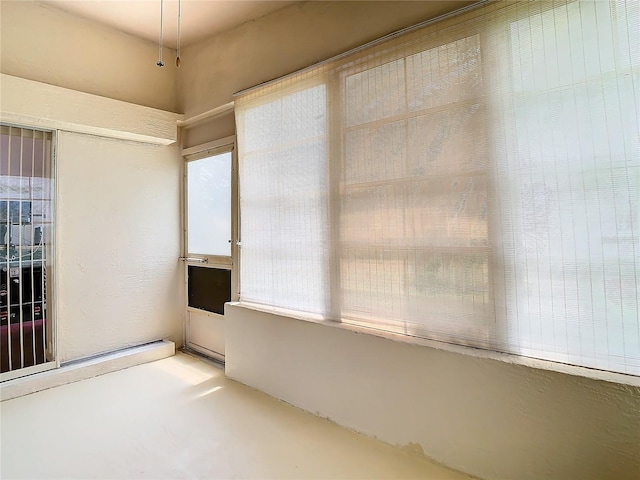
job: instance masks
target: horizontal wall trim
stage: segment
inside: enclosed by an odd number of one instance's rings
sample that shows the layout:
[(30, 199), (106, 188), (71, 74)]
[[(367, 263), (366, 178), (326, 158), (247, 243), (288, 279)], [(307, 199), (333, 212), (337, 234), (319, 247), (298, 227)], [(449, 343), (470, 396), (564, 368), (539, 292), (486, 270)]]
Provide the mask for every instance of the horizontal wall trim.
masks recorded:
[(177, 131), (176, 122), (182, 119), (183, 115), (64, 88), (9, 75), (0, 74), (0, 121), (7, 123), (25, 125), (36, 128), (55, 129), (119, 139), (161, 145), (169, 145), (177, 141)]
[(178, 120), (176, 123), (178, 127), (189, 128), (198, 124), (202, 122), (225, 114), (234, 110), (234, 101), (228, 103), (214, 108), (184, 120)]
[(220, 149), (224, 147), (229, 147), (233, 148), (235, 144), (235, 135), (224, 137), (224, 138), (206, 143), (201, 145), (197, 145), (192, 147), (186, 148), (182, 150), (182, 155), (185, 157), (214, 150)]

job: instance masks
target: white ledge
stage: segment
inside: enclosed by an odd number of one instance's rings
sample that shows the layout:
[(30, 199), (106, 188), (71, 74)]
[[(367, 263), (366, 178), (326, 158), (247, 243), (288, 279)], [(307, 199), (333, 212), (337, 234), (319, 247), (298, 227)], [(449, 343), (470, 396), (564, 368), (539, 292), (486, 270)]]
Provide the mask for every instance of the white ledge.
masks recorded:
[(182, 119), (183, 115), (134, 104), (3, 74), (0, 75), (0, 118), (3, 122), (15, 125), (46, 129), (56, 129), (119, 139), (162, 145), (169, 145), (177, 141), (177, 130), (176, 123)]
[(175, 355), (175, 345), (172, 341), (163, 340), (109, 353), (75, 361), (64, 364), (59, 368), (7, 381), (0, 384), (0, 401), (4, 401), (62, 385), (83, 380), (137, 365), (169, 357)]
[(308, 316), (292, 311), (268, 307), (254, 304), (237, 302), (229, 302), (224, 307), (241, 308), (317, 324), (358, 333), (387, 339), (391, 341), (421, 346), (478, 358), (489, 359), (515, 365), (520, 365), (532, 368), (557, 372), (575, 376), (631, 386), (640, 387), (640, 377), (626, 374), (595, 369), (506, 353), (459, 345), (417, 337), (398, 334), (373, 328), (360, 326)]

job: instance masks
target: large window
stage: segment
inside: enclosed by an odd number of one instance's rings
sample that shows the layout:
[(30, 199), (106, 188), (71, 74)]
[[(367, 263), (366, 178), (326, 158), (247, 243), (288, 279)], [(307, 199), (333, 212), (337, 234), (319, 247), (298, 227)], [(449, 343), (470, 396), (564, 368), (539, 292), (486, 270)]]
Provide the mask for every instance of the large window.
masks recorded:
[(640, 376), (640, 328), (638, 304), (640, 273), (640, 3), (590, 1), (493, 3), (243, 94), (237, 102), (243, 244), (242, 255), (241, 300), (400, 333)]
[(490, 285), (488, 222), (488, 167), (480, 35), (475, 33), (372, 67), (369, 62), (337, 69), (345, 103), (340, 139), (343, 146), (342, 175), (340, 182), (340, 221), (341, 319), (388, 328), (403, 333), (442, 339), (461, 339), (483, 337), (493, 326), (493, 303)]
[(239, 128), (247, 134), (243, 137), (242, 151), (240, 209), (242, 238), (241, 257), (241, 295), (243, 300), (312, 313), (324, 313), (328, 307), (327, 253), (328, 211), (327, 202), (326, 101), (326, 86), (321, 84), (295, 88), (286, 95), (270, 98), (245, 112), (240, 119)]

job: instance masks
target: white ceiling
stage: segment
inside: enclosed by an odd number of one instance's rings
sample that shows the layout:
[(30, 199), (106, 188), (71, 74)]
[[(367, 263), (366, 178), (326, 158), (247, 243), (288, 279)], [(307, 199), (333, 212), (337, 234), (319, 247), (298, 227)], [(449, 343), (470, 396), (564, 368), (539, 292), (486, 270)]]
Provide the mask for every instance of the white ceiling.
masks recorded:
[[(181, 0), (181, 47), (195, 43), (213, 34), (224, 31), (288, 5), (296, 1), (248, 0), (223, 1), (213, 0)], [(104, 24), (138, 37), (157, 42), (159, 38), (160, 12), (160, 0), (41, 0), (40, 3), (63, 10), (69, 13)], [(176, 48), (178, 0), (164, 0), (164, 17), (163, 42), (165, 46)]]

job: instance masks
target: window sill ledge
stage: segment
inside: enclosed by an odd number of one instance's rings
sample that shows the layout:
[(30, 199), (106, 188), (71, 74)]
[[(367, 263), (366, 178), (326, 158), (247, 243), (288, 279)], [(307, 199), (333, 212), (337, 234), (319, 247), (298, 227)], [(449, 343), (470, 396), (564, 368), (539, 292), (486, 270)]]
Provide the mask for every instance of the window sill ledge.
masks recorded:
[(358, 326), (320, 318), (321, 317), (306, 316), (294, 311), (267, 307), (250, 303), (230, 302), (228, 306), (261, 312), (325, 326), (386, 339), (392, 341), (411, 345), (415, 345), (477, 358), (494, 360), (514, 365), (519, 365), (537, 369), (557, 372), (580, 377), (636, 387), (640, 387), (640, 377), (632, 375), (595, 369), (528, 357), (519, 355), (499, 352), (416, 337), (403, 335), (367, 327)]

